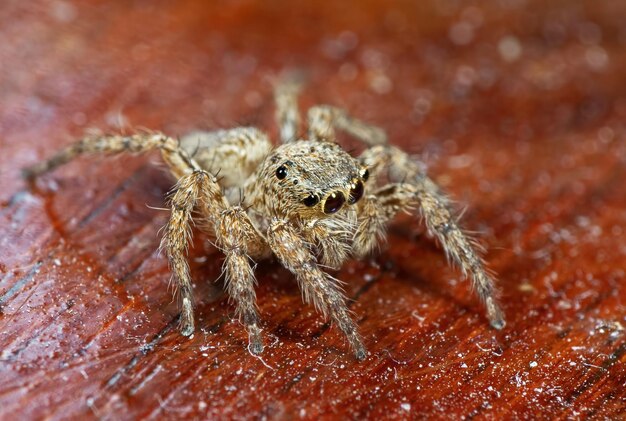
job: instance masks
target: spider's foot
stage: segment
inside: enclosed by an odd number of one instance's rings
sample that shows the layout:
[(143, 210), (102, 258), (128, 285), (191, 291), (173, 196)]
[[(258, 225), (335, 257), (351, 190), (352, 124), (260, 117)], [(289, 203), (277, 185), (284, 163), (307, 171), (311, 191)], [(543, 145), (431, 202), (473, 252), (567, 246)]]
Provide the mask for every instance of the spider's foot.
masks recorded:
[(33, 179), (37, 177), (37, 173), (30, 167), (28, 168), (23, 168), (21, 171), (21, 176), (24, 180), (28, 181), (32, 181)]
[(181, 323), (179, 330), (182, 335), (187, 337), (192, 336), (195, 330), (193, 322), (189, 323)]
[(31, 182), (41, 175), (49, 171), (50, 169), (46, 162), (42, 162), (36, 164), (29, 167), (23, 168), (21, 170), (21, 175), (24, 180), (28, 182)]
[(261, 331), (256, 324), (254, 325), (248, 326), (249, 338), (249, 343), (248, 347), (250, 352), (255, 355), (258, 355), (262, 353), (264, 349), (264, 346), (262, 340)]
[(496, 318), (498, 319), (494, 319), (490, 320), (490, 324), (494, 329), (498, 330), (502, 330), (506, 325), (506, 323), (504, 319), (502, 318)]
[(489, 297), (486, 301), (486, 305), (488, 317), (490, 321), (491, 326), (499, 331), (505, 327), (506, 323), (502, 312), (498, 305), (495, 302), (493, 298)]
[(355, 356), (358, 361), (362, 361), (366, 358), (367, 354), (367, 349), (366, 351), (365, 347), (361, 346), (361, 348), (355, 350), (354, 352)]
[(365, 347), (361, 341), (360, 338), (356, 337), (351, 337), (353, 338), (349, 338), (350, 344), (355, 356), (357, 360), (362, 361), (367, 357), (367, 351)]
[(195, 330), (193, 313), (193, 309), (191, 303), (189, 299), (185, 297), (183, 300), (182, 312), (181, 312), (179, 329), (182, 335), (188, 337), (192, 335)]

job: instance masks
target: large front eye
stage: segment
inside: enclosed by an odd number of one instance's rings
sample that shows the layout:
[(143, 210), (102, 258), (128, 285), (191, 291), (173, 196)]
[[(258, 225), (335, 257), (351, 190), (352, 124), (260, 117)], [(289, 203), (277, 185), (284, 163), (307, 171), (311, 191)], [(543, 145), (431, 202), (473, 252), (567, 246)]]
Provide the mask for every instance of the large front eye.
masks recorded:
[(364, 187), (362, 182), (358, 179), (352, 186), (351, 190), (350, 191), (348, 200), (349, 204), (354, 204), (360, 200), (363, 195), (364, 191)]
[(329, 214), (335, 213), (335, 212), (339, 211), (345, 202), (345, 196), (340, 192), (330, 193), (324, 204), (324, 213)]
[(312, 207), (319, 203), (319, 198), (318, 196), (313, 194), (309, 194), (303, 201), (304, 205), (308, 207)]

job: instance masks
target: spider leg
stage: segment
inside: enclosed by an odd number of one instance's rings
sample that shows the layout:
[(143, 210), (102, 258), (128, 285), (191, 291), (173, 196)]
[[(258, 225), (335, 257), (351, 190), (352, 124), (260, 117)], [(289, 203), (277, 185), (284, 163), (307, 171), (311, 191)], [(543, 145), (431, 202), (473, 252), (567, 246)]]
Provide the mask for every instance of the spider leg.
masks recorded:
[(239, 205), (223, 211), (216, 227), (216, 242), (225, 255), (224, 268), (227, 292), (236, 305), (236, 315), (248, 330), (250, 351), (255, 354), (260, 354), (263, 350), (259, 316), (256, 304), (256, 296), (254, 288), (256, 283), (248, 251), (250, 243), (260, 246), (264, 241), (251, 224), (245, 211)]
[(495, 329), (502, 329), (505, 325), (504, 317), (497, 301), (498, 292), (495, 287), (495, 281), (486, 268), (483, 260), (476, 250), (477, 246), (459, 227), (451, 212), (448, 198), (441, 193), (437, 185), (422, 172), (418, 164), (411, 160), (405, 152), (393, 147), (374, 147), (364, 152), (361, 159), (370, 168), (370, 172), (379, 172), (385, 164), (389, 166), (389, 175), (392, 181), (403, 179), (407, 182), (393, 183), (383, 187), (372, 196), (368, 196), (362, 205), (364, 210), (355, 238), (355, 248), (357, 253), (366, 253), (373, 244), (372, 237), (380, 238), (387, 222), (399, 211), (408, 210), (413, 206), (418, 206), (429, 231), (435, 235), (452, 261), (460, 267), (464, 275), (472, 278), (474, 288), (485, 307), (491, 324)]
[(370, 125), (352, 117), (344, 109), (326, 105), (311, 107), (308, 112), (309, 139), (320, 141), (332, 141), (336, 140), (335, 131), (337, 127), (369, 145), (385, 144), (387, 141), (386, 133), (380, 128)]
[[(327, 105), (319, 105), (309, 109), (307, 115), (309, 129), (308, 134), (309, 140), (326, 141), (332, 141), (336, 139), (335, 132), (336, 128), (343, 130), (369, 145), (385, 144), (387, 140), (386, 134), (382, 129), (365, 123), (352, 117), (343, 109)], [(302, 86), (301, 80), (293, 76), (276, 84), (274, 90), (274, 97), (276, 104), (275, 118), (280, 132), (280, 138), (283, 143), (291, 142), (297, 139), (301, 119), (298, 108), (297, 98)]]
[(127, 136), (116, 135), (87, 137), (60, 151), (51, 158), (24, 170), (24, 175), (30, 179), (52, 170), (82, 155), (99, 153), (106, 154), (115, 154), (125, 152), (139, 153), (155, 149), (161, 150), (162, 155), (174, 176), (180, 178), (178, 189), (173, 198), (170, 218), (161, 246), (166, 249), (169, 260), (182, 300), (182, 307), (180, 327), (183, 335), (188, 336), (192, 334), (194, 329), (193, 316), (193, 300), (189, 268), (185, 258), (185, 253), (190, 236), (189, 224), (198, 193), (199, 186), (196, 175), (200, 170), (198, 165), (185, 151), (180, 148), (177, 140), (159, 133), (151, 134), (146, 133)]
[(141, 133), (128, 136), (116, 135), (88, 136), (63, 149), (48, 159), (23, 170), (23, 175), (27, 178), (31, 179), (50, 171), (82, 155), (93, 154), (106, 154), (110, 155), (124, 152), (139, 153), (157, 149), (161, 150), (164, 159), (172, 172), (177, 178), (199, 168), (196, 162), (184, 151), (180, 148), (177, 140), (159, 133)]
[(346, 299), (335, 279), (320, 269), (310, 249), (310, 245), (298, 234), (295, 227), (285, 221), (274, 219), (268, 230), (268, 242), (272, 250), (284, 266), (294, 274), (303, 292), (305, 301), (312, 302), (319, 311), (326, 316), (329, 316), (346, 337), (357, 359), (362, 360), (366, 355), (366, 350), (359, 335), (356, 323), (352, 319), (346, 303)]
[(275, 118), (279, 129), (281, 142), (286, 143), (296, 140), (297, 138), (301, 119), (298, 107), (297, 98), (302, 85), (296, 78), (293, 77), (286, 80), (280, 81), (275, 85), (274, 92), (274, 99), (276, 103)]
[(192, 219), (192, 213), (203, 188), (205, 188), (205, 173), (199, 171), (183, 176), (179, 181), (171, 201), (171, 214), (160, 247), (165, 250), (177, 285), (177, 289), (182, 299), (181, 305), (180, 330), (184, 336), (190, 336), (194, 333), (193, 294), (189, 266), (186, 259), (186, 253), (191, 234), (190, 223)]
[[(387, 186), (378, 189), (366, 196), (358, 203), (359, 215), (358, 226), (354, 238), (353, 249), (356, 257), (363, 257), (381, 242), (384, 241), (387, 225), (400, 210), (405, 209), (416, 202), (414, 195), (406, 195), (406, 192), (391, 188)], [(405, 179), (413, 179), (423, 176), (423, 172), (416, 163), (412, 162), (409, 156), (402, 151), (394, 147), (379, 145), (365, 150), (359, 159), (369, 171), (368, 185), (374, 186), (383, 171), (387, 168), (389, 176), (393, 181)]]
[(170, 263), (179, 287), (182, 300), (181, 325), (181, 333), (186, 336), (192, 335), (194, 328), (192, 291), (188, 265), (185, 254), (190, 237), (189, 226), (194, 208), (199, 206), (203, 214), (213, 226), (217, 246), (225, 253), (224, 268), (227, 292), (236, 304), (236, 314), (248, 330), (251, 351), (258, 354), (264, 350), (259, 325), (259, 316), (256, 307), (256, 296), (254, 291), (255, 279), (248, 255), (249, 244), (259, 248), (263, 239), (256, 231), (242, 208), (238, 206), (230, 207), (223, 195), (221, 189), (214, 176), (202, 169), (183, 176), (180, 180), (171, 202), (172, 213), (161, 245), (167, 252)]
[(359, 217), (357, 229), (354, 235), (353, 242), (353, 252), (355, 257), (362, 258), (372, 251), (376, 246), (385, 240), (385, 236), (387, 225), (397, 212), (389, 200), (394, 198), (385, 197), (384, 189), (379, 189), (372, 194), (364, 197), (359, 204)]

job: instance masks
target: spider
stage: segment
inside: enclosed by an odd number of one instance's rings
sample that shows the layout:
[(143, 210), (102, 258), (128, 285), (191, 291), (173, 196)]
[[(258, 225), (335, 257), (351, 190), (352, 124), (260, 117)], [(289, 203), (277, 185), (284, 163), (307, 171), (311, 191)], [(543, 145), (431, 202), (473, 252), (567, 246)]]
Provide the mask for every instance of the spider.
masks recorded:
[[(180, 332), (187, 337), (194, 333), (193, 295), (186, 250), (190, 237), (190, 225), (195, 210), (200, 215), (199, 227), (213, 237), (216, 245), (224, 254), (225, 287), (236, 308), (236, 316), (248, 331), (250, 352), (260, 354), (264, 347), (256, 301), (253, 262), (274, 255), (296, 278), (307, 303), (312, 302), (325, 317), (329, 317), (345, 336), (357, 359), (365, 359), (367, 352), (338, 281), (323, 270), (324, 265), (336, 269), (349, 257), (361, 258), (370, 253), (385, 236), (386, 226), (398, 212), (419, 209), (429, 231), (437, 237), (449, 257), (473, 283), (474, 289), (484, 305), (492, 327), (502, 329), (506, 323), (497, 301), (497, 289), (473, 242), (461, 230), (451, 212), (448, 199), (423, 171), (423, 165), (398, 148), (388, 145), (384, 131), (352, 117), (342, 109), (327, 105), (313, 106), (307, 113), (308, 133), (305, 139), (299, 138), (300, 116), (296, 101), (302, 84), (292, 81), (283, 81), (275, 85), (276, 116), (281, 144), (274, 147), (266, 134), (257, 128), (245, 127), (189, 134), (178, 140), (161, 133), (141, 133), (130, 135), (96, 135), (88, 136), (24, 171), (26, 177), (31, 179), (85, 154), (160, 151), (173, 176), (178, 180), (171, 197), (171, 213), (160, 245), (166, 252), (180, 302)], [(335, 129), (342, 130), (364, 142), (369, 147), (357, 158), (352, 157), (335, 142)], [(384, 175), (389, 184), (376, 185)]]

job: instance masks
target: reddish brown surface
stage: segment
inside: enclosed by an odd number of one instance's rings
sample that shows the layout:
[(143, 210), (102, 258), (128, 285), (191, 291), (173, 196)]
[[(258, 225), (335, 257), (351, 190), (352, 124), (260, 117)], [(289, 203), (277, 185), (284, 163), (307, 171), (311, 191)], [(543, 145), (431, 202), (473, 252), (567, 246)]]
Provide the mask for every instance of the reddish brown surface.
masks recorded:
[[(0, 284), (0, 418), (143, 418), (180, 417), (275, 418), (447, 416), (617, 418), (626, 416), (626, 288), (625, 284), (626, 234), (626, 3), (619, 1), (577, 3), (510, 0), (484, 5), (450, 1), (426, 3), (406, 1), (392, 9), (383, 2), (291, 7), (286, 2), (118, 1), (8, 1), (0, 9)], [(220, 287), (221, 256), (198, 234), (190, 254), (197, 299), (198, 332), (190, 341), (176, 333), (177, 309), (171, 298), (166, 258), (156, 251), (167, 212), (156, 210), (172, 183), (155, 155), (109, 159), (81, 159), (41, 179), (30, 191), (18, 176), (20, 168), (48, 156), (92, 126), (107, 131), (146, 127), (180, 135), (192, 129), (255, 124), (274, 132), (269, 78), (284, 68), (306, 69), (310, 82), (302, 105), (323, 101), (337, 104), (387, 129), (393, 143), (425, 156), (433, 176), (467, 209), (463, 218), (468, 229), (481, 231), (490, 265), (499, 275), (508, 326), (502, 333), (490, 329), (475, 298), (457, 272), (448, 268), (439, 247), (423, 236), (419, 221), (402, 217), (390, 233), (388, 247), (374, 260), (348, 263), (340, 273), (371, 355), (365, 362), (355, 362), (340, 335), (302, 302), (293, 278), (276, 263), (264, 262), (258, 266), (258, 299), (268, 346), (261, 360), (246, 352), (246, 337)]]

